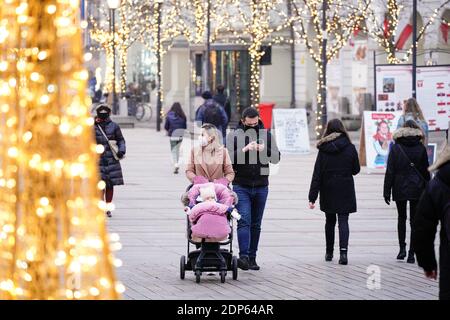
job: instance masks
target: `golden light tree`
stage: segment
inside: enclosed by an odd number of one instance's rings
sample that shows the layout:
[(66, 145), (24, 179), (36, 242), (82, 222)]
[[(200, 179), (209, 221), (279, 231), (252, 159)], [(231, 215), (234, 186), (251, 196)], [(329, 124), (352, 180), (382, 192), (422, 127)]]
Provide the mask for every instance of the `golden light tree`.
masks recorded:
[(106, 204), (98, 199), (105, 183), (99, 182), (97, 163), (98, 157), (97, 152), (103, 152), (93, 141), (93, 119), (89, 116), (88, 107), (90, 102), (85, 93), (88, 74), (83, 68), (83, 58), (79, 19), (79, 2), (71, 0), (4, 0), (0, 8), (0, 227), (0, 299), (116, 299), (124, 289), (123, 285), (116, 281), (114, 267), (121, 262), (113, 258), (112, 251), (120, 247), (116, 236), (107, 234), (104, 213)]
[(239, 43), (250, 45), (248, 49), (251, 61), (250, 88), (251, 107), (259, 108), (260, 96), (260, 62), (264, 52), (260, 49), (266, 39), (267, 41), (272, 35), (289, 27), (296, 17), (287, 15), (287, 1), (281, 0), (249, 0), (245, 1), (237, 0), (229, 0), (226, 8), (232, 12), (235, 10), (235, 14), (229, 14), (233, 18), (228, 20), (225, 27), (220, 26), (220, 30), (225, 29), (226, 33), (232, 31), (233, 35), (237, 37)]
[[(399, 20), (401, 16), (411, 16), (411, 11), (406, 10), (407, 5), (411, 5), (411, 0), (372, 0), (371, 4), (368, 8), (367, 16), (368, 20), (367, 27), (363, 29), (377, 42), (379, 46), (385, 50), (388, 64), (400, 64), (408, 61), (413, 52), (413, 44), (412, 42), (406, 50), (398, 46), (397, 35), (399, 32)], [(417, 33), (417, 43), (425, 36), (427, 30), (434, 22), (439, 14), (450, 2), (450, 0), (446, 0), (431, 11), (433, 12), (427, 21)], [(379, 19), (380, 14), (378, 14), (376, 7), (385, 11), (380, 15), (384, 18)], [(406, 51), (401, 58), (398, 58), (398, 54), (402, 51)], [(370, 0), (363, 0), (367, 2)]]
[(299, 40), (302, 41), (308, 50), (311, 57), (315, 63), (318, 74), (317, 89), (317, 118), (316, 130), (317, 136), (320, 136), (324, 128), (326, 104), (326, 75), (327, 63), (334, 58), (348, 41), (352, 34), (361, 24), (364, 20), (371, 0), (364, 1), (360, 0), (349, 1), (337, 0), (328, 0), (325, 2), (322, 0), (292, 0), (293, 15), (296, 17), (294, 26), (294, 30)]

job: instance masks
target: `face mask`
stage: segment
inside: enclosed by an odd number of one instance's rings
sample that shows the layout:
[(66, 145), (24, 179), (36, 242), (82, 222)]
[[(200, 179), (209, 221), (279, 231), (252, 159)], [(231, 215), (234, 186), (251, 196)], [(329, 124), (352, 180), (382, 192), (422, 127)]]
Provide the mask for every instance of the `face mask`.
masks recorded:
[(209, 143), (208, 139), (207, 138), (203, 136), (199, 136), (199, 141), (201, 146), (204, 147), (208, 145)]
[(109, 113), (100, 112), (102, 113), (97, 113), (97, 115), (99, 118), (104, 120), (108, 118), (109, 117)]
[(256, 130), (257, 129), (257, 125), (255, 126), (249, 126), (244, 124), (244, 130), (246, 131), (250, 129), (252, 129)]

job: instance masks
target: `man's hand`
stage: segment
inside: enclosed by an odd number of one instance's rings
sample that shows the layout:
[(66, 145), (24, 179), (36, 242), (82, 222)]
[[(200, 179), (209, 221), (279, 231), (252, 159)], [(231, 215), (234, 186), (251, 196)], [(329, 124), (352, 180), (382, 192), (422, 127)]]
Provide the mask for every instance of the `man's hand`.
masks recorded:
[(316, 208), (315, 207), (315, 203), (310, 202), (309, 204), (309, 208), (312, 209)]
[(257, 144), (256, 146), (256, 150), (260, 152), (263, 151), (264, 151), (265, 147), (264, 144)]
[(257, 144), (254, 140), (253, 142), (251, 142), (242, 149), (243, 152), (252, 151), (256, 150), (257, 148)]
[(434, 270), (430, 272), (425, 271), (425, 273), (424, 271), (426, 277), (429, 279), (437, 280), (437, 270)]

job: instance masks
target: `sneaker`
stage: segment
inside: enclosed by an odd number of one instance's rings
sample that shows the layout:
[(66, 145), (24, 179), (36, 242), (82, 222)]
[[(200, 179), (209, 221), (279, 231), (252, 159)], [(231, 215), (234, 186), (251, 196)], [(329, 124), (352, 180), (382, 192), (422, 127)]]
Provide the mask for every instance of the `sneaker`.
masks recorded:
[(256, 258), (249, 258), (249, 269), (252, 270), (260, 270), (260, 266), (258, 266), (256, 262)]
[(415, 259), (414, 252), (410, 251), (408, 253), (407, 263), (413, 264), (415, 263)]
[(243, 270), (248, 270), (249, 268), (249, 260), (247, 256), (243, 256), (240, 258), (238, 258), (238, 267)]
[(112, 215), (111, 211), (107, 211), (106, 213), (107, 217), (111, 218), (112, 216)]

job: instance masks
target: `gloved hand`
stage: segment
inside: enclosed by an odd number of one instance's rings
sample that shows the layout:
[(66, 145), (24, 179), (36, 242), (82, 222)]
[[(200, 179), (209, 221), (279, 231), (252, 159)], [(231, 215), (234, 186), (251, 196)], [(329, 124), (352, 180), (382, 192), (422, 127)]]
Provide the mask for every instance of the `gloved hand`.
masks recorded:
[(385, 197), (384, 199), (386, 204), (389, 205), (390, 205), (390, 198), (389, 197)]
[(118, 150), (117, 155), (119, 158), (120, 159), (122, 159), (123, 158), (125, 154), (121, 151), (119, 151)]

